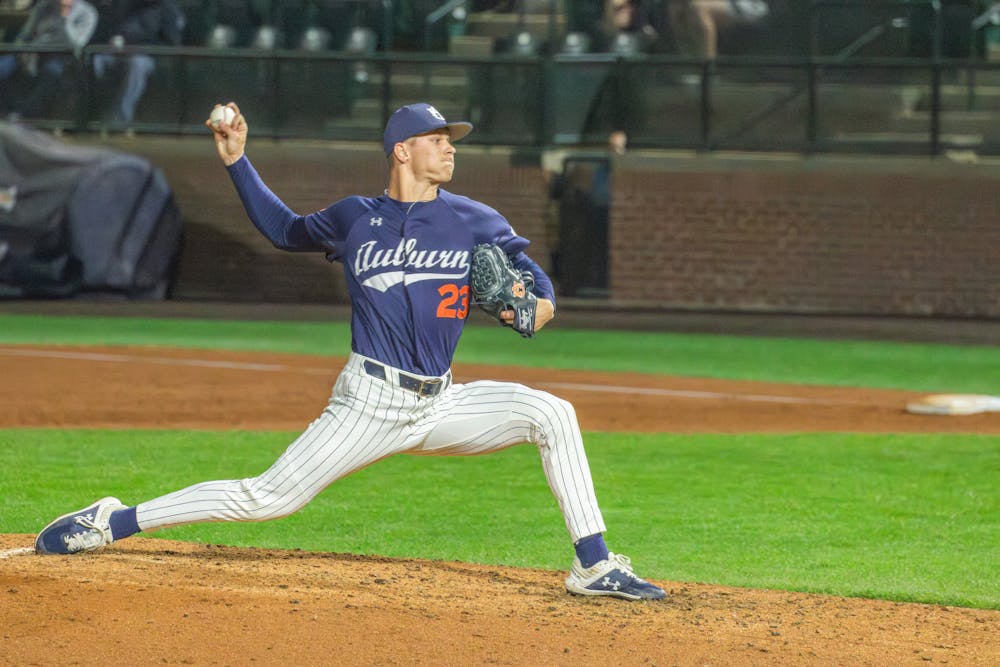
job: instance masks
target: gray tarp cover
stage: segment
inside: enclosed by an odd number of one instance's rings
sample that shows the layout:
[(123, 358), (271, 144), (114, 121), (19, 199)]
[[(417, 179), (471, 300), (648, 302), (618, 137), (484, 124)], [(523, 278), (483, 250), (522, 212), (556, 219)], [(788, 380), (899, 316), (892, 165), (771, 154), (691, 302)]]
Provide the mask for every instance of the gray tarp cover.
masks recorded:
[(25, 126), (0, 122), (0, 297), (73, 296), (82, 293), (108, 292), (135, 298), (163, 298), (168, 294), (181, 242), (181, 217), (168, 184), (160, 171), (143, 158), (108, 149), (69, 144)]

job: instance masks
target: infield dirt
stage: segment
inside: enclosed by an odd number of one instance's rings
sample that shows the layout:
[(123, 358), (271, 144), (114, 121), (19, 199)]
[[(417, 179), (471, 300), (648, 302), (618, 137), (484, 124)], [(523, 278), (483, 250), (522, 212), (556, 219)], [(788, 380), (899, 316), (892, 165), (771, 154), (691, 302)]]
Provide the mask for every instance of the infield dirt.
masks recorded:
[[(29, 555), (32, 535), (0, 535), (0, 663), (14, 665), (58, 663), (93, 665), (193, 664), (410, 665), (991, 665), (1000, 664), (1000, 612), (660, 581), (670, 593), (666, 602), (642, 603), (569, 597), (562, 589), (562, 572), (457, 563), (223, 547), (134, 538), (95, 554), (64, 558)], [(299, 430), (321, 411), (342, 360), (326, 357), (134, 348), (20, 347), (1, 347), (0, 427), (126, 427)], [(1000, 413), (951, 418), (909, 415), (902, 409), (915, 393), (649, 376), (456, 365), (458, 381), (483, 377), (519, 381), (561, 395), (575, 403), (584, 430), (668, 432), (1000, 432)], [(283, 414), (274, 414), (269, 401), (283, 395)]]

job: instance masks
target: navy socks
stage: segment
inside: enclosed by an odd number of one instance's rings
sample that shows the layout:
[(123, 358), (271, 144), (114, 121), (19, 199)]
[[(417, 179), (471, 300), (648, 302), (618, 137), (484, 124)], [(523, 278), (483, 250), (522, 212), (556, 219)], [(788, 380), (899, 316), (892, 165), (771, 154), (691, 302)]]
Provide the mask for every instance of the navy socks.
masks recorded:
[(574, 544), (577, 556), (584, 568), (589, 568), (598, 562), (608, 558), (609, 552), (601, 533), (597, 533), (583, 538)]
[(112, 536), (115, 541), (125, 538), (140, 532), (136, 516), (136, 507), (129, 508), (112, 512), (109, 521)]

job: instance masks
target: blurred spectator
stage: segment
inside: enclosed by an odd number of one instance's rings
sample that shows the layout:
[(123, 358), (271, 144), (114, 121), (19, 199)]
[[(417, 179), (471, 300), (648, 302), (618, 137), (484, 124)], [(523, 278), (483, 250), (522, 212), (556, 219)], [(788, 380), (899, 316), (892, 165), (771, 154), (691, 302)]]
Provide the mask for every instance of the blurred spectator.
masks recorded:
[[(118, 49), (128, 46), (157, 45), (177, 45), (181, 44), (186, 18), (174, 0), (121, 0), (111, 3), (107, 18), (111, 35), (107, 43)], [(98, 54), (94, 56), (93, 63), (94, 73), (98, 80), (107, 80), (117, 75), (121, 77), (105, 119), (109, 126), (115, 129), (129, 128), (134, 120), (136, 107), (146, 88), (147, 81), (157, 65), (154, 57), (139, 52), (127, 55)]]
[(668, 14), (676, 42), (682, 51), (709, 60), (715, 60), (718, 54), (719, 33), (733, 27), (756, 24), (769, 15), (770, 9), (767, 2), (760, 0), (670, 0), (668, 7)]
[(604, 0), (603, 13), (598, 29), (599, 48), (605, 51), (618, 53), (622, 55), (631, 55), (648, 51), (658, 38), (658, 34), (652, 23), (649, 8), (640, 0)]
[[(607, 147), (613, 154), (624, 154), (630, 135), (634, 134), (643, 117), (643, 96), (639, 70), (629, 67), (624, 62), (613, 65), (596, 95), (587, 116), (584, 127), (584, 133), (607, 132)], [(650, 51), (660, 37), (651, 20), (650, 8), (640, 0), (604, 0), (602, 16), (595, 35), (598, 50), (615, 54), (624, 58), (639, 56)]]
[[(43, 114), (62, 88), (69, 56), (58, 54), (21, 53), (0, 55), (0, 102), (5, 103), (6, 111), (18, 116), (37, 116)], [(72, 50), (74, 56), (78, 58), (82, 49), (89, 41), (95, 30), (98, 18), (95, 8), (84, 0), (40, 0), (32, 9), (24, 25), (15, 40), (16, 44), (65, 47)], [(12, 89), (18, 74), (26, 75), (29, 80), (27, 89), (16, 95)]]
[(33, 0), (0, 0), (0, 42), (12, 42), (25, 22), (31, 6), (34, 4)]

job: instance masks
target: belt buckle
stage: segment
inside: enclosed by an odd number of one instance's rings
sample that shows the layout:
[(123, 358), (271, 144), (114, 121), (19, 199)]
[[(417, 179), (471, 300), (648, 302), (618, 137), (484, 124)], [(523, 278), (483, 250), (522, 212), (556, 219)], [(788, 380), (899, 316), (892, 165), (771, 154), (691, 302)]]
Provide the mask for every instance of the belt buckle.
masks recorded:
[(431, 396), (437, 393), (437, 388), (441, 382), (441, 378), (436, 378), (432, 380), (420, 380), (420, 383), (417, 388), (418, 395), (425, 396)]

